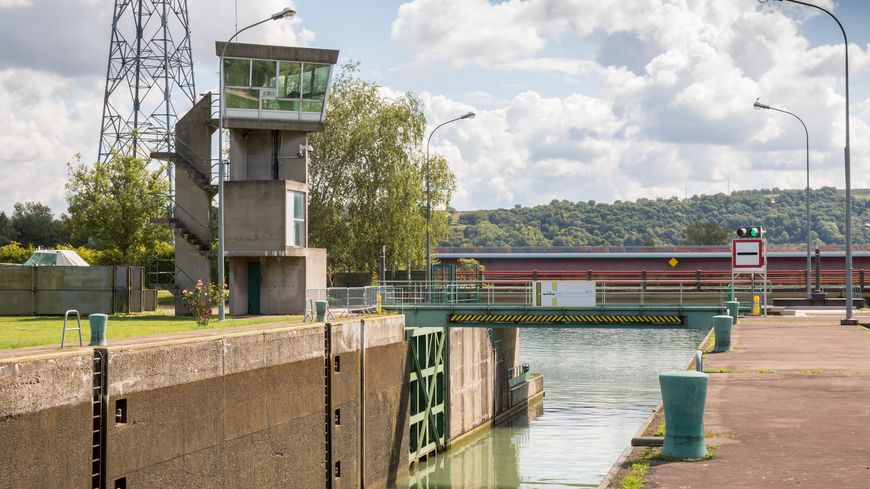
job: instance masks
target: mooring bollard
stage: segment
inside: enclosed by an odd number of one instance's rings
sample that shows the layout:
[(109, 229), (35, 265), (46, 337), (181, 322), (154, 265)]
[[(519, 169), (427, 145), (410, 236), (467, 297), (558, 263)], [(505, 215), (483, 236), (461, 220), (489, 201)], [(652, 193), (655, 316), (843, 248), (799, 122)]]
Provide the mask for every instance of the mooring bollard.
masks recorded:
[(324, 300), (315, 300), (316, 312), (316, 318), (317, 322), (324, 322), (328, 306), (328, 301)]
[(664, 457), (680, 459), (693, 459), (702, 458), (707, 455), (705, 444), (703, 421), (708, 380), (708, 375), (704, 373), (695, 371), (673, 371), (660, 374), (660, 384), (666, 424), (665, 437), (661, 453)]
[(736, 325), (738, 323), (739, 303), (738, 301), (727, 301), (726, 306), (728, 311), (728, 315), (730, 315), (733, 319), (733, 325)]
[(90, 323), (91, 335), (91, 340), (89, 344), (91, 346), (107, 346), (106, 332), (108, 317), (106, 314), (94, 313), (96, 314), (90, 314), (88, 318)]
[(731, 350), (732, 317), (728, 315), (718, 315), (713, 317), (713, 326), (715, 334), (715, 346), (713, 352), (726, 352)]

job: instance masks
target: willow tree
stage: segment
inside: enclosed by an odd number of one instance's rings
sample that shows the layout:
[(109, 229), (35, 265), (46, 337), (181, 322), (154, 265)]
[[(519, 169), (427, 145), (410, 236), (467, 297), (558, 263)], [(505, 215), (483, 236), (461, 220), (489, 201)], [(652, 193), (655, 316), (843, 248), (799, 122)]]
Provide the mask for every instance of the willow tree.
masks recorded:
[[(410, 262), (417, 267), (425, 263), (425, 155), (421, 149), (427, 129), (421, 103), (412, 93), (396, 97), (385, 96), (376, 84), (359, 79), (356, 64), (347, 64), (335, 78), (329, 99), (324, 131), (313, 135), (310, 142), (314, 148), (309, 164), (309, 241), (311, 246), (327, 248), (330, 271), (376, 271), (382, 245), (387, 247), (388, 267), (402, 268)], [(447, 232), (446, 207), (455, 185), (454, 178), (442, 156), (432, 155), (430, 165), (433, 213), (432, 218), (432, 242), (437, 243)]]

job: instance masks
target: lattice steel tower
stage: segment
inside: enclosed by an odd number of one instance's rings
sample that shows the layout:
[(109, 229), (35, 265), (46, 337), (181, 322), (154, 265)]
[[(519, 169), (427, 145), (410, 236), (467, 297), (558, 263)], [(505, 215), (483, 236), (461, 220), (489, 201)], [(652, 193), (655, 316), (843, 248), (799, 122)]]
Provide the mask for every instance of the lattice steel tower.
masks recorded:
[[(148, 160), (152, 151), (174, 152), (173, 130), (177, 116), (176, 104), (184, 104), (180, 107), (185, 113), (195, 102), (195, 91), (188, 16), (187, 0), (115, 0), (99, 149), (99, 161), (105, 161), (114, 152), (137, 155)], [(171, 184), (172, 175), (168, 172)]]

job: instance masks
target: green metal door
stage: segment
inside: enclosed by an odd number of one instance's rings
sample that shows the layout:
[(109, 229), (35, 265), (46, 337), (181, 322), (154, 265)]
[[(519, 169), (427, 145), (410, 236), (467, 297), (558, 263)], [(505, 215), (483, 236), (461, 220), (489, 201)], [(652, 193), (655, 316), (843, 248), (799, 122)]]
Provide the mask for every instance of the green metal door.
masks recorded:
[(406, 337), (410, 343), (411, 367), (409, 382), (411, 400), (410, 433), (409, 448), (411, 461), (415, 462), (435, 451), (442, 451), (446, 445), (446, 414), (445, 400), (446, 390), (445, 365), (447, 329), (442, 327), (406, 328)]
[(259, 262), (248, 262), (248, 308), (247, 313), (254, 315), (260, 314), (260, 266)]

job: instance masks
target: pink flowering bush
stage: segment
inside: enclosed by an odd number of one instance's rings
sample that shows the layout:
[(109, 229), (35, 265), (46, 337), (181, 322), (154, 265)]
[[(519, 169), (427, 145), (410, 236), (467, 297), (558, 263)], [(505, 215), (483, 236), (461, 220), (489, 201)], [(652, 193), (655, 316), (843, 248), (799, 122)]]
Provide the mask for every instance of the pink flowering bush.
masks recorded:
[(181, 297), (182, 301), (190, 308), (194, 315), (198, 325), (204, 326), (208, 325), (212, 312), (212, 308), (218, 304), (223, 299), (227, 298), (227, 292), (216, 284), (212, 283), (204, 284), (202, 280), (197, 280), (193, 289), (183, 289)]

